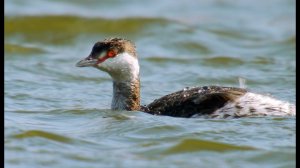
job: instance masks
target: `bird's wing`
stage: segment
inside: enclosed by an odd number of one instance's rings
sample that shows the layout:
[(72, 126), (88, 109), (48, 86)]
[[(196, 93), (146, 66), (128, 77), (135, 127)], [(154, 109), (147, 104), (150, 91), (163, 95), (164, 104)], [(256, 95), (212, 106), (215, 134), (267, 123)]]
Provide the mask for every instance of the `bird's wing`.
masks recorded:
[(226, 103), (231, 102), (243, 95), (247, 92), (245, 89), (229, 87), (209, 86), (199, 87), (187, 88), (167, 95), (155, 100), (147, 106), (142, 108), (142, 112), (143, 111), (156, 115), (164, 115), (176, 117), (190, 117), (196, 114), (205, 115), (213, 113), (216, 110), (224, 106)]

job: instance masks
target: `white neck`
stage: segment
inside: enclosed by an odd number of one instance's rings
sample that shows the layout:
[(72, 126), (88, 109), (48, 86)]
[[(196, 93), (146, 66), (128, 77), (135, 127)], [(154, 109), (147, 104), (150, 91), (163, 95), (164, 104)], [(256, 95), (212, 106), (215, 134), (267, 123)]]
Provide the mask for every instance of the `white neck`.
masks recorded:
[(98, 65), (98, 68), (104, 71), (108, 72), (113, 79), (113, 97), (111, 107), (114, 110), (139, 110), (140, 106), (140, 91), (139, 68), (139, 64), (137, 58), (131, 55), (126, 52), (119, 54), (114, 58), (108, 59), (102, 63)]
[(113, 80), (119, 82), (123, 82), (127, 81), (128, 82), (139, 79), (139, 66), (138, 59), (135, 57), (126, 52), (123, 53), (119, 54), (114, 58), (110, 59), (109, 59), (98, 65), (98, 68), (109, 73)]

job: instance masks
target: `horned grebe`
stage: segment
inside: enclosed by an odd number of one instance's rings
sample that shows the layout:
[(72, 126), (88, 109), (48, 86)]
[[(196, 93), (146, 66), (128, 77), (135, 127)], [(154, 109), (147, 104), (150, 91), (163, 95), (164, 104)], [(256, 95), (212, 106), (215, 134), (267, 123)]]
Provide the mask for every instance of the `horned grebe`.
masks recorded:
[(113, 97), (111, 107), (114, 110), (142, 111), (156, 115), (164, 115), (176, 117), (200, 117), (198, 116), (209, 118), (235, 118), (251, 116), (265, 116), (269, 115), (276, 116), (295, 116), (295, 105), (283, 101), (277, 100), (271, 97), (249, 92), (247, 90), (240, 88), (226, 87), (212, 86), (194, 87), (186, 88), (182, 90), (162, 97), (145, 106), (140, 106), (140, 88), (139, 65), (134, 43), (128, 40), (119, 38), (111, 38), (95, 43), (89, 56), (76, 64), (77, 67), (86, 67), (91, 66), (106, 72), (113, 78)]

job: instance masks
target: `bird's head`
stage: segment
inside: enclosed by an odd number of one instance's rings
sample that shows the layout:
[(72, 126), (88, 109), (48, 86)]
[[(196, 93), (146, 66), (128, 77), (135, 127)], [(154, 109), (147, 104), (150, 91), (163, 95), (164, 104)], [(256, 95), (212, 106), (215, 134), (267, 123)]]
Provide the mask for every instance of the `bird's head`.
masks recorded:
[(139, 77), (139, 66), (135, 46), (131, 41), (119, 38), (111, 38), (106, 40), (95, 43), (89, 56), (84, 59), (80, 61), (75, 65), (78, 67), (94, 67), (101, 70), (106, 72), (116, 81), (125, 81), (134, 79)]

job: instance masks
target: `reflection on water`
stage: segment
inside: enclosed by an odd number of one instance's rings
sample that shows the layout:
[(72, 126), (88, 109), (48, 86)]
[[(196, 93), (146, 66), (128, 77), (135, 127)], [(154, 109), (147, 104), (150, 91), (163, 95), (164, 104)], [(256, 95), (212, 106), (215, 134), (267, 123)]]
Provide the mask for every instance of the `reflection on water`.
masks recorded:
[(109, 111), (112, 91), (110, 76), (93, 68), (80, 69), (74, 66), (79, 59), (88, 55), (95, 42), (111, 36), (121, 36), (136, 42), (141, 68), (142, 104), (146, 104), (158, 97), (181, 89), (187, 86), (219, 85), (240, 87), (239, 79), (245, 79), (248, 90), (272, 95), (277, 98), (295, 103), (295, 0), (251, 1), (240, 0), (186, 1), (123, 1), (119, 0), (107, 1), (90, 0), (86, 1), (49, 1), (43, 0), (27, 1), (11, 0), (5, 2), (5, 163), (6, 167), (64, 167), (68, 165), (72, 167), (226, 167), (259, 167), (263, 165), (267, 167), (295, 167), (295, 118), (249, 118), (230, 120), (185, 119), (162, 116), (154, 116), (140, 112)]

